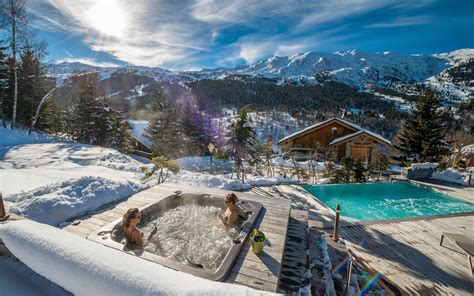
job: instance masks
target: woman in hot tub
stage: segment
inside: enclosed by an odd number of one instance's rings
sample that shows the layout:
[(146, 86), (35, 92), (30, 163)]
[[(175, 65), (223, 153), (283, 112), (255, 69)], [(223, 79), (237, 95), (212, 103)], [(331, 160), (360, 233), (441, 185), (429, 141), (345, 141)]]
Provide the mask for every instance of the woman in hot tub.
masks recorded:
[[(124, 215), (122, 221), (122, 225), (127, 245), (127, 247), (134, 249), (135, 248), (143, 248), (144, 244), (143, 235), (144, 234), (137, 229), (136, 225), (140, 223), (141, 215), (140, 211), (136, 208), (130, 208)], [(146, 240), (150, 240), (157, 232), (156, 224), (154, 228)]]
[(239, 201), (237, 196), (233, 193), (228, 193), (230, 194), (227, 194), (224, 200), (224, 204), (226, 207), (226, 209), (223, 215), (219, 213), (218, 217), (222, 224), (226, 226), (236, 226), (238, 222), (239, 215), (238, 214), (237, 204)]

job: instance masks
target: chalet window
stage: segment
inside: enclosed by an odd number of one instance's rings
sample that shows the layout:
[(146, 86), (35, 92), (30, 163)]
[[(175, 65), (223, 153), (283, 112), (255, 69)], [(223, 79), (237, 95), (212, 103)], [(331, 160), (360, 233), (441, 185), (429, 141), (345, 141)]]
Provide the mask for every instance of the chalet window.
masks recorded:
[(331, 133), (334, 134), (332, 135), (337, 134), (337, 127), (333, 127), (332, 129), (331, 127)]

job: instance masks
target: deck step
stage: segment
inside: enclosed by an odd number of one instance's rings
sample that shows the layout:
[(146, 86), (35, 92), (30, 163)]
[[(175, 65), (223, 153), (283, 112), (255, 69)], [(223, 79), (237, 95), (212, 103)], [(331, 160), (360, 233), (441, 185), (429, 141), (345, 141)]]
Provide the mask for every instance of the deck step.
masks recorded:
[(332, 277), (331, 265), (327, 248), (326, 236), (322, 230), (322, 222), (309, 219), (308, 223), (309, 229), (309, 257), (311, 273), (311, 295), (327, 295), (329, 296), (336, 295), (333, 278)]
[(307, 211), (291, 209), (288, 227), (287, 238), (285, 246), (284, 253), (279, 281), (278, 291), (287, 295), (296, 294), (300, 288), (309, 285), (310, 280), (307, 276), (309, 266), (308, 249), (308, 215)]

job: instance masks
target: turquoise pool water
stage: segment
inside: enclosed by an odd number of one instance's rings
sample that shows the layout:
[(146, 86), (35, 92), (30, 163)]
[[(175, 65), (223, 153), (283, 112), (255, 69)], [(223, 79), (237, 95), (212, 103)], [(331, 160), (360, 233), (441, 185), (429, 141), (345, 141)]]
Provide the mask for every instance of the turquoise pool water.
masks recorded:
[(337, 203), (341, 205), (341, 215), (350, 218), (361, 221), (399, 218), (436, 215), (453, 213), (474, 212), (474, 203), (465, 202), (460, 199), (443, 194), (427, 187), (408, 182), (383, 182), (379, 183), (356, 184), (322, 185), (319, 186), (309, 185), (302, 187), (322, 202), (335, 211)]

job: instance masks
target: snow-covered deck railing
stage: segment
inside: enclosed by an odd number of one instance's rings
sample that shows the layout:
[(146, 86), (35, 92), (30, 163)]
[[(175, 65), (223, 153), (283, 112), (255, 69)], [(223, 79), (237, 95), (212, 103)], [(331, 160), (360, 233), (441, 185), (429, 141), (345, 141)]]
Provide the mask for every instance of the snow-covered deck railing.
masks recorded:
[(219, 295), (271, 295), (272, 293), (255, 290), (244, 286), (209, 281), (184, 273), (172, 270), (162, 266), (119, 251), (98, 244), (56, 228), (28, 220), (22, 220), (9, 223), (0, 227), (0, 237), (11, 252), (34, 271), (76, 295)]

